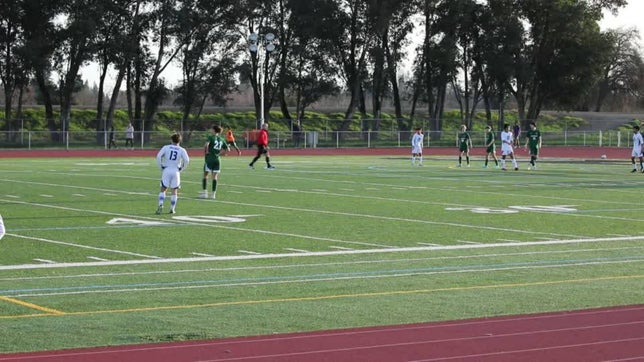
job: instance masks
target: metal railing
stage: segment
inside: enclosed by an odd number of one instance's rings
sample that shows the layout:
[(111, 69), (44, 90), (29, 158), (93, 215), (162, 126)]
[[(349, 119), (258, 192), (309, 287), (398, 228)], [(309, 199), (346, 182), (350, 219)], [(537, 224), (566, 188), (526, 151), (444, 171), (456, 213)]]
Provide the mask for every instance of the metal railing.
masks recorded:
[[(412, 132), (390, 131), (350, 131), (346, 132), (334, 131), (308, 131), (302, 132), (270, 131), (270, 146), (277, 149), (286, 148), (374, 148), (409, 147)], [(44, 149), (48, 148), (79, 149), (110, 149), (110, 132), (80, 131), (57, 132), (24, 130), (22, 131), (0, 131), (0, 149)], [(610, 130), (612, 131), (576, 131), (542, 132), (543, 144), (549, 146), (565, 146), (630, 147), (632, 143), (632, 131)], [(134, 149), (155, 149), (169, 143), (172, 132), (140, 132), (135, 132)], [(457, 143), (457, 132), (453, 131), (425, 132), (425, 147), (455, 147)], [(208, 132), (184, 132), (182, 146), (189, 148), (202, 147), (206, 140)], [(254, 144), (254, 130), (236, 133), (238, 147), (251, 148)], [(474, 147), (483, 147), (486, 135), (482, 132), (470, 132)], [(125, 138), (121, 135), (114, 138), (116, 148), (125, 148)], [(526, 142), (521, 138), (520, 143)]]

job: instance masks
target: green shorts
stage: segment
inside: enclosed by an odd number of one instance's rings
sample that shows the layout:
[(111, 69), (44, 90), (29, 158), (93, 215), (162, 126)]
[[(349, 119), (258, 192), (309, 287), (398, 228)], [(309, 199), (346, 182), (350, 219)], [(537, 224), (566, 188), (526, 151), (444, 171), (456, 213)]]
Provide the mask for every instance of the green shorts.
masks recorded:
[(207, 160), (204, 165), (204, 172), (220, 172), (220, 159), (218, 158), (215, 160)]

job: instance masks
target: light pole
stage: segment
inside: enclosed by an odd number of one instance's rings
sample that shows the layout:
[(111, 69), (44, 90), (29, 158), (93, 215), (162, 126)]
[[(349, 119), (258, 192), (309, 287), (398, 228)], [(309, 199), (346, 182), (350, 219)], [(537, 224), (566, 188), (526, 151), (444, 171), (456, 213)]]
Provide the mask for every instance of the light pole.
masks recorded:
[(249, 36), (249, 50), (253, 53), (257, 53), (258, 65), (258, 81), (260, 88), (260, 119), (259, 129), (265, 123), (264, 109), (264, 105), (265, 65), (266, 53), (269, 53), (275, 50), (275, 44), (277, 40), (274, 34), (270, 33), (263, 35), (255, 33), (251, 33)]

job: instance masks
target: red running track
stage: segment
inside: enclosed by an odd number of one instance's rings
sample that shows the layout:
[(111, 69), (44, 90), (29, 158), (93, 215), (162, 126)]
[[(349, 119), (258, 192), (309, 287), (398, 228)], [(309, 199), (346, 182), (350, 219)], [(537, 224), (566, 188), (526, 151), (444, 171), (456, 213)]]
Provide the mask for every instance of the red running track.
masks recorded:
[(620, 307), (542, 314), (514, 316), (433, 323), (377, 327), (226, 339), (56, 351), (21, 354), (0, 354), (0, 361), (53, 361), (60, 362), (153, 361), (157, 362), (210, 361), (305, 361), (309, 362), (328, 361), (388, 361), (496, 361), (644, 361), (644, 304)]

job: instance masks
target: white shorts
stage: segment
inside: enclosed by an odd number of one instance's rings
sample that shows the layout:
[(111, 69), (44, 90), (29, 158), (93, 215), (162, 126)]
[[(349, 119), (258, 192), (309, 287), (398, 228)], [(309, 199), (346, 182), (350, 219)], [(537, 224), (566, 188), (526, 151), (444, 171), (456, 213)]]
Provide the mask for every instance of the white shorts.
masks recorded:
[(422, 147), (420, 146), (413, 146), (411, 152), (413, 154), (422, 154)]
[(513, 154), (513, 147), (504, 143), (502, 146), (501, 154), (502, 156), (506, 156), (512, 154)]
[(633, 149), (632, 152), (631, 157), (640, 158), (638, 157), (643, 157), (643, 154), (641, 149)]
[(175, 169), (167, 168), (163, 170), (162, 175), (161, 182), (161, 186), (170, 189), (175, 189), (180, 188), (180, 172)]

